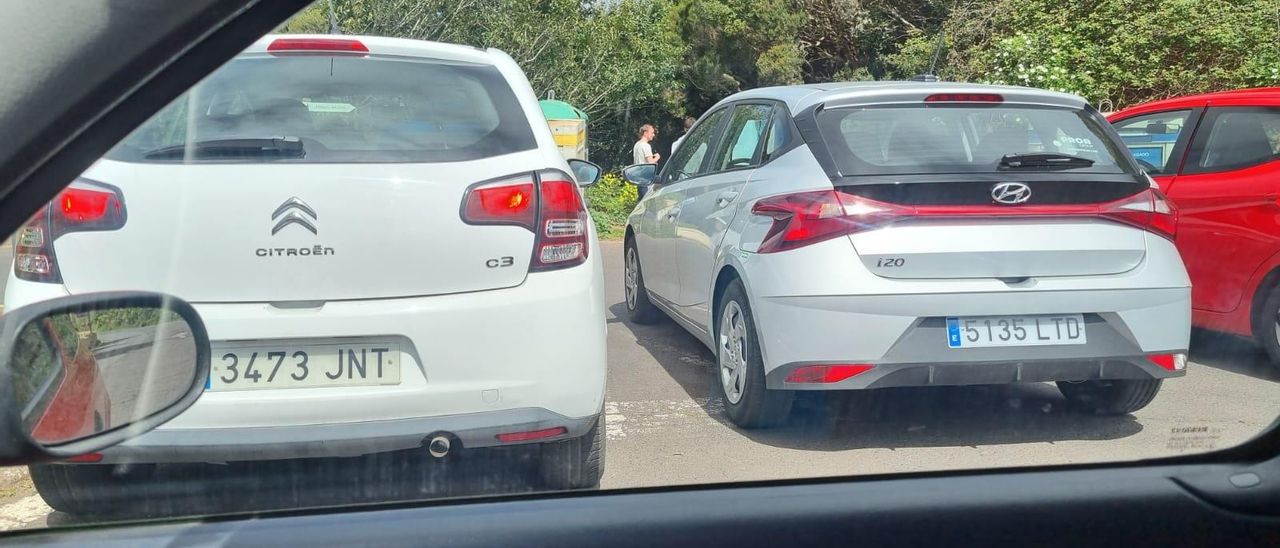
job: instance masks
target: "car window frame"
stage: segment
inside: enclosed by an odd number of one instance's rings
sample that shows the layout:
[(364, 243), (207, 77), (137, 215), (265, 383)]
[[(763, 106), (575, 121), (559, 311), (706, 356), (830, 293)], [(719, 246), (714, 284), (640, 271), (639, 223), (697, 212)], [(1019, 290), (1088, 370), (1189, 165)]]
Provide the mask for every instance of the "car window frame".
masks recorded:
[[(731, 116), (726, 115), (716, 122), (716, 127), (712, 128), (712, 134), (708, 141), (708, 150), (699, 165), (699, 172), (677, 181), (665, 182), (675, 163), (676, 153), (660, 169), (654, 186), (670, 187), (679, 185), (711, 174), (713, 173), (705, 170), (714, 155), (713, 151), (717, 148), (722, 137), (727, 123)], [(686, 134), (690, 136), (712, 117), (721, 112), (730, 113), (735, 103), (728, 103), (709, 110), (690, 129)], [(687, 136), (681, 143), (681, 150), (690, 143)]]
[(713, 159), (717, 159), (721, 152), (728, 152), (721, 150), (721, 146), (727, 144), (724, 140), (728, 137), (729, 123), (732, 119), (734, 111), (739, 107), (762, 106), (769, 108), (764, 127), (753, 151), (749, 165), (706, 171), (706, 175), (759, 168), (764, 143), (767, 139), (776, 107), (776, 100), (746, 99), (732, 103), (728, 116), (720, 129), (721, 134), (716, 146), (715, 153), (709, 156)]
[[(758, 152), (758, 167), (766, 165), (800, 145), (803, 141), (799, 137), (799, 130), (789, 108), (784, 102), (776, 101), (774, 107), (774, 111)], [(773, 134), (780, 122), (788, 125), (788, 135), (780, 147), (771, 156), (765, 157), (765, 149)]]
[(1207, 175), (1229, 173), (1258, 167), (1270, 163), (1280, 161), (1280, 154), (1275, 154), (1270, 159), (1250, 164), (1229, 166), (1222, 168), (1214, 167), (1208, 168), (1200, 167), (1199, 163), (1204, 156), (1209, 139), (1212, 135), (1213, 126), (1219, 115), (1227, 113), (1254, 110), (1269, 110), (1280, 116), (1280, 105), (1208, 105), (1202, 108), (1195, 131), (1186, 147), (1186, 152), (1179, 170), (1178, 175)]

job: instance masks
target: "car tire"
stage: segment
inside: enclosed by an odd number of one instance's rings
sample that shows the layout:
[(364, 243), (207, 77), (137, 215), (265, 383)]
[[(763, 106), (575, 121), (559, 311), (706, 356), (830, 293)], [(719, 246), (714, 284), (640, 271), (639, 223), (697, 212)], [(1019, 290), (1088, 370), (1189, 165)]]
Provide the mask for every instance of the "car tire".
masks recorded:
[(629, 320), (637, 324), (651, 324), (661, 320), (662, 312), (650, 300), (645, 285), (638, 251), (633, 238), (628, 238), (624, 247), (624, 288), (625, 302)]
[(778, 425), (788, 417), (794, 400), (794, 391), (767, 389), (762, 357), (758, 339), (758, 333), (744, 287), (740, 280), (733, 280), (728, 284), (717, 308), (715, 385), (719, 387), (727, 415), (734, 424), (745, 429), (765, 428)]
[(117, 465), (70, 465), (44, 464), (28, 466), (31, 479), (39, 495), (51, 508), (68, 514), (81, 515), (105, 514), (122, 511), (121, 505), (127, 496), (124, 488), (128, 478), (116, 473)]
[(540, 468), (543, 485), (550, 490), (580, 490), (597, 488), (603, 475), (605, 452), (605, 437), (604, 414), (600, 413), (596, 422), (586, 434), (578, 438), (545, 444), (541, 448)]
[(1070, 407), (1083, 412), (1102, 415), (1121, 415), (1135, 412), (1145, 407), (1154, 399), (1162, 384), (1162, 379), (1143, 379), (1141, 380), (1102, 380), (1075, 382), (1057, 382), (1059, 389), (1066, 398)]
[(1274, 285), (1270, 290), (1255, 318), (1254, 327), (1254, 339), (1267, 353), (1272, 364), (1280, 364), (1280, 285)]

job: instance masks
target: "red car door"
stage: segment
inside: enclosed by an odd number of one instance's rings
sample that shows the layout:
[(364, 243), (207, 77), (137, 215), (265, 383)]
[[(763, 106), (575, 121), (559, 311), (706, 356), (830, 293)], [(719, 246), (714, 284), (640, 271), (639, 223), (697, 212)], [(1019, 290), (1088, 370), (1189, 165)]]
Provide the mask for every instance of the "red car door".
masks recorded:
[(1180, 211), (1177, 242), (1192, 282), (1192, 299), (1194, 308), (1216, 312), (1234, 311), (1245, 297), (1248, 281), (1262, 263), (1280, 251), (1280, 164), (1276, 153), (1280, 146), (1280, 108), (1266, 107), (1211, 106), (1205, 112), (1192, 138), (1179, 174), (1163, 186)]

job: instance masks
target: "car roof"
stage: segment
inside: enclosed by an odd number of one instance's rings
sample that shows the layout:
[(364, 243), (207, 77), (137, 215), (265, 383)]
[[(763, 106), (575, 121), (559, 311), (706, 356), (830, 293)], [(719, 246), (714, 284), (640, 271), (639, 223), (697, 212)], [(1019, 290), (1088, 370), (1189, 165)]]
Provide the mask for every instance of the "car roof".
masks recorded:
[(489, 50), (468, 46), (421, 40), (361, 35), (295, 34), (268, 34), (256, 41), (242, 52), (242, 56), (251, 56), (260, 55), (267, 52), (269, 45), (279, 39), (310, 40), (353, 40), (361, 43), (374, 55), (381, 55), (411, 57), (426, 57), (451, 61), (487, 64), (495, 64), (498, 50)]
[(1263, 105), (1280, 104), (1280, 87), (1266, 87), (1262, 88), (1249, 88), (1175, 97), (1134, 105), (1111, 114), (1108, 118), (1122, 118), (1146, 112), (1162, 110), (1168, 108), (1172, 108), (1198, 106), (1215, 101), (1248, 102), (1255, 101)]
[(939, 93), (992, 93), (1002, 95), (1007, 103), (1020, 103), (1082, 108), (1087, 105), (1084, 99), (1075, 95), (1028, 87), (946, 82), (887, 81), (866, 81), (862, 82), (838, 82), (757, 88), (737, 93), (723, 100), (720, 104), (747, 99), (770, 99), (784, 102), (793, 113), (820, 104), (865, 104), (891, 102), (917, 102), (932, 94)]

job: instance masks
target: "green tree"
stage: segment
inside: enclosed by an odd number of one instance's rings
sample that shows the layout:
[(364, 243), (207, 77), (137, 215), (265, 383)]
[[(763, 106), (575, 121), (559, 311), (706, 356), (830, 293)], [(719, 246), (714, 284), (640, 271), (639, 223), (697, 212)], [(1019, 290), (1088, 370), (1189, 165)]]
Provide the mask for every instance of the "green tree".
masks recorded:
[(805, 18), (796, 0), (677, 0), (668, 14), (668, 24), (673, 38), (685, 44), (682, 75), (686, 85), (686, 96), (691, 115), (699, 115), (719, 100), (737, 91), (767, 85), (801, 83), (803, 58), (799, 49), (797, 34)]
[(301, 34), (319, 34), (328, 33), (330, 29), (326, 0), (318, 0), (310, 6), (296, 14), (278, 27), (274, 32), (278, 33)]
[(589, 137), (593, 159), (609, 167), (626, 163), (634, 136), (633, 120), (659, 118), (671, 119), (683, 113), (678, 76), (682, 47), (678, 40), (671, 39), (663, 25), (669, 5), (661, 0), (626, 0), (597, 4), (564, 0), (335, 0), (335, 9), (343, 32), (430, 40), (501, 49), (510, 55), (526, 73), (536, 94), (541, 97), (550, 92), (590, 114)]
[[(1140, 3), (1130, 0), (999, 0), (992, 2), (970, 2), (957, 7), (943, 28), (948, 46), (941, 73), (949, 79), (1033, 86), (1079, 93), (1095, 103), (1106, 102), (1118, 107), (1169, 96), (1280, 83), (1280, 5), (1273, 0), (1163, 0)], [(893, 61), (900, 74), (920, 65), (935, 35), (924, 34), (908, 40)]]

